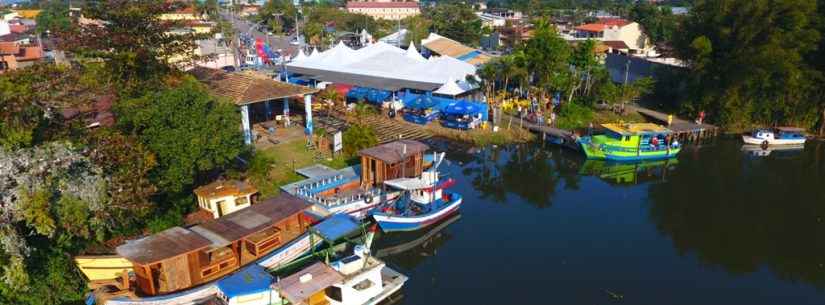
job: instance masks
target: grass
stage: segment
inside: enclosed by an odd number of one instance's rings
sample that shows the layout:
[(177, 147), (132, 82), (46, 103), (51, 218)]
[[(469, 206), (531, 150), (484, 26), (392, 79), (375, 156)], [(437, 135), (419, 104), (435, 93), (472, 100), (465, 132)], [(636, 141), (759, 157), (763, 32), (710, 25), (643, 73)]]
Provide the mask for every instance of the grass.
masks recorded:
[(437, 123), (432, 123), (425, 127), (433, 136), (455, 141), (473, 144), (477, 146), (494, 145), (501, 145), (515, 143), (524, 143), (533, 140), (535, 136), (525, 129), (519, 128), (510, 128), (512, 129), (501, 128), (498, 132), (494, 132), (490, 129), (485, 129), (479, 128), (465, 131), (447, 128), (441, 126)]
[(291, 141), (285, 142), (257, 151), (257, 154), (250, 163), (250, 168), (246, 171), (246, 176), (249, 177), (258, 189), (262, 197), (266, 198), (279, 195), (281, 186), (305, 179), (294, 170), (304, 167), (319, 163), (335, 169), (340, 169), (355, 164), (360, 161), (358, 158), (347, 158), (342, 155), (337, 156), (334, 158), (326, 158), (320, 161), (316, 161), (315, 152), (306, 148), (306, 142), (302, 139), (296, 139)]

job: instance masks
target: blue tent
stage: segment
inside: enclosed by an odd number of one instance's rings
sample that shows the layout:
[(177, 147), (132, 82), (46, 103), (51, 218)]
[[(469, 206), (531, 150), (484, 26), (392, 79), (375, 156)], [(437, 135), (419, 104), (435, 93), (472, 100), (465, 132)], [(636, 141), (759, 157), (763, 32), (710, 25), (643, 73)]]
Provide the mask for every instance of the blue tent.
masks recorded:
[(453, 102), (447, 104), (442, 111), (444, 113), (450, 115), (473, 115), (484, 112), (480, 103), (473, 103), (468, 101), (462, 100), (457, 101)]
[(256, 264), (252, 264), (232, 275), (219, 280), (216, 285), (221, 291), (225, 295), (229, 298), (259, 293), (268, 291), (274, 280), (273, 276), (264, 270), (264, 268)]
[(335, 214), (318, 224), (312, 227), (312, 231), (327, 241), (335, 241), (353, 233), (360, 229), (359, 223), (354, 219), (348, 215), (343, 213)]
[(424, 95), (406, 94), (403, 103), (405, 108), (416, 109), (426, 109), (435, 108), (439, 103), (437, 98), (428, 95)]
[(347, 98), (358, 100), (365, 100), (372, 103), (381, 103), (387, 100), (392, 96), (392, 92), (389, 91), (355, 86), (350, 89), (347, 94)]

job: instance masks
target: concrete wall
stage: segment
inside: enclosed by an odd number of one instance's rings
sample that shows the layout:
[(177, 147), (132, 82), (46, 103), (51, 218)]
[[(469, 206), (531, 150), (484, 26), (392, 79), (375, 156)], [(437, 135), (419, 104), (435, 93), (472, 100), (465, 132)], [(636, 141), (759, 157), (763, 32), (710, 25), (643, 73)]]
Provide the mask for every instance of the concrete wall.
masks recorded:
[(641, 27), (637, 22), (633, 22), (622, 27), (613, 26), (604, 30), (603, 40), (608, 41), (624, 41), (631, 49), (642, 50), (646, 50), (649, 44), (648, 40)]

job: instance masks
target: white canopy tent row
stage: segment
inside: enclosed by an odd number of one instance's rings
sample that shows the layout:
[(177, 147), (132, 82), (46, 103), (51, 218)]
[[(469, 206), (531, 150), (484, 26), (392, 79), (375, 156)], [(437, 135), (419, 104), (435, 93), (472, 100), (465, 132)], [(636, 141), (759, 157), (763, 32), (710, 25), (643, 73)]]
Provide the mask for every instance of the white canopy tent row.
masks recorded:
[(456, 87), (462, 89), (462, 93), (476, 88), (468, 83), (456, 84), (456, 80), (463, 81), (469, 76), (476, 76), (476, 66), (448, 56), (424, 58), (412, 44), (407, 50), (379, 41), (357, 50), (353, 50), (341, 43), (330, 49), (322, 52), (313, 51), (310, 56), (300, 54), (285, 66), (288, 72), (305, 75), (316, 80), (337, 83), (345, 83), (358, 86), (394, 91), (407, 88), (428, 91), (432, 91), (448, 85), (452, 96), (458, 94)]

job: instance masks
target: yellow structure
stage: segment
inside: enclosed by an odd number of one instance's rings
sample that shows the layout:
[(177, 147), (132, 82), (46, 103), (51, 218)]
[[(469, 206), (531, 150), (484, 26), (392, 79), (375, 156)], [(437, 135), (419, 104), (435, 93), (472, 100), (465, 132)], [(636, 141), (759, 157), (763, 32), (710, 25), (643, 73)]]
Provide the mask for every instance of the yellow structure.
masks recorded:
[(604, 128), (612, 131), (618, 134), (625, 135), (637, 134), (642, 133), (659, 133), (670, 132), (667, 128), (656, 124), (650, 123), (611, 123), (609, 124), (601, 124)]
[(224, 215), (229, 214), (247, 207), (252, 204), (252, 197), (258, 190), (253, 186), (247, 183), (235, 180), (220, 180), (200, 187), (194, 190), (198, 200), (199, 207), (212, 213), (214, 218), (218, 218)]
[(194, 7), (186, 7), (174, 12), (166, 13), (159, 15), (157, 19), (164, 20), (199, 20), (200, 18), (195, 11)]
[(16, 12), (20, 18), (27, 19), (36, 19), (36, 17), (40, 14), (41, 10), (14, 10), (15, 14)]
[(86, 277), (90, 281), (102, 281), (116, 279), (122, 277), (124, 272), (131, 272), (133, 267), (132, 263), (121, 256), (113, 255), (104, 255), (102, 256), (78, 256), (74, 259), (77, 267)]

